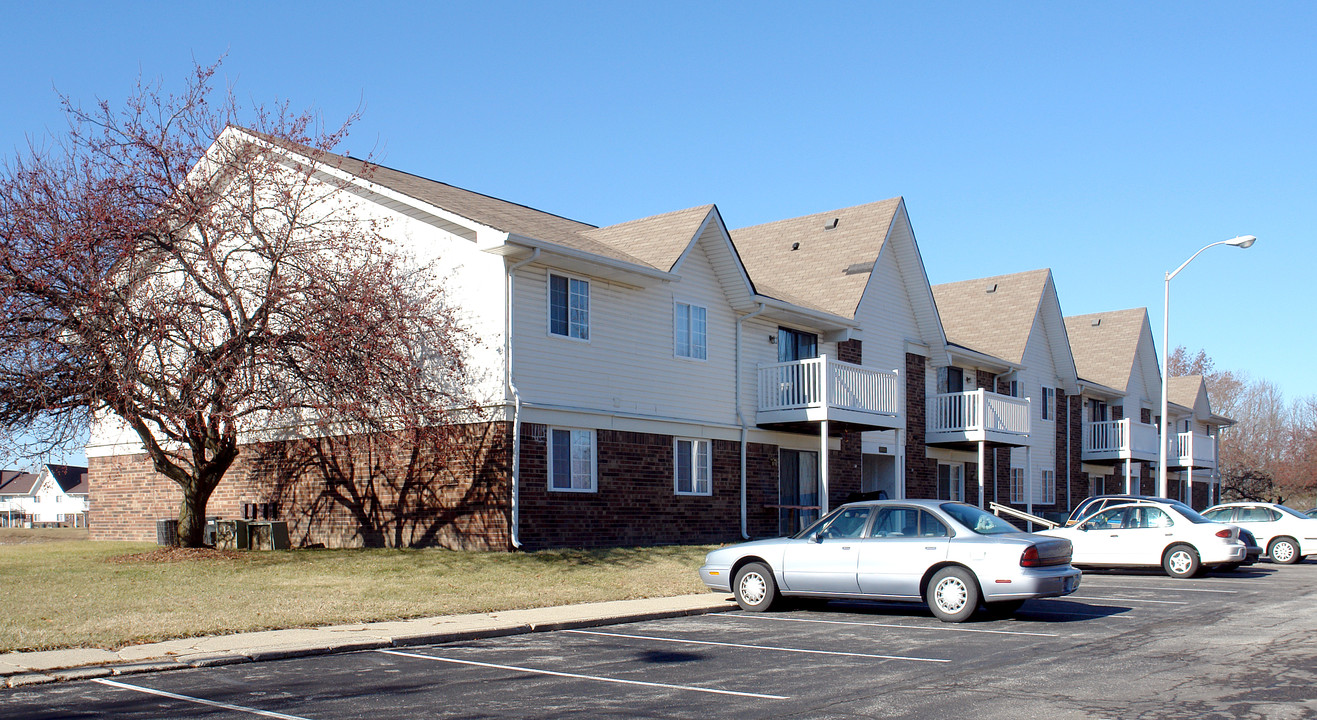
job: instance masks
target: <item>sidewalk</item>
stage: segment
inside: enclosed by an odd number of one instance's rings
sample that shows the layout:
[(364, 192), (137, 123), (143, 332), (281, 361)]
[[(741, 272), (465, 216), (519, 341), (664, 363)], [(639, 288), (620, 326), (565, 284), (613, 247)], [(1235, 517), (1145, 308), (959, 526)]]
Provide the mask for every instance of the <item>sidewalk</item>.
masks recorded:
[(68, 680), (270, 660), (303, 656), (435, 643), (720, 612), (737, 607), (726, 594), (710, 592), (696, 595), (619, 601), (410, 620), (270, 631), (221, 636), (192, 638), (125, 647), (117, 651), (97, 649), (76, 649), (0, 654), (0, 688)]

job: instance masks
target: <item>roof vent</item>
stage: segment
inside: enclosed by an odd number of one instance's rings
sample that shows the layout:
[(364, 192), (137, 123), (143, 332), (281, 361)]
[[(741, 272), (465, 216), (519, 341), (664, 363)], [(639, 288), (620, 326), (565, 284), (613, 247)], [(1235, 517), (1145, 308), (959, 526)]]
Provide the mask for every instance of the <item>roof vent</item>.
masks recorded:
[(856, 263), (849, 266), (843, 271), (845, 275), (853, 275), (869, 273), (873, 272), (874, 265), (873, 261), (868, 263)]
[(998, 288), (998, 283), (993, 283), (987, 288), (986, 293), (991, 294), (996, 292)]
[(1097, 318), (1093, 320), (1092, 319), (1091, 325), (1092, 327), (1096, 327), (1100, 326), (1101, 322), (1101, 318)]
[(791, 250), (794, 251), (798, 250), (800, 246), (800, 242), (794, 242), (791, 247)]
[(833, 218), (829, 223), (825, 225), (824, 230), (830, 230), (834, 229), (838, 226), (839, 218)]

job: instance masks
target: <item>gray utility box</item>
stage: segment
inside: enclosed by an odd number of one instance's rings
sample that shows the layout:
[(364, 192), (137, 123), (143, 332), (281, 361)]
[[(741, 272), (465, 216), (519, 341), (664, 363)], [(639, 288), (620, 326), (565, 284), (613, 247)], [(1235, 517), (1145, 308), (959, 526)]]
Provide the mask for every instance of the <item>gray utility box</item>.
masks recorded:
[(249, 522), (245, 520), (220, 520), (216, 524), (215, 548), (220, 549), (246, 550), (250, 548)]
[(250, 546), (252, 550), (286, 550), (290, 548), (290, 542), (287, 521), (249, 521), (248, 526), (250, 538)]

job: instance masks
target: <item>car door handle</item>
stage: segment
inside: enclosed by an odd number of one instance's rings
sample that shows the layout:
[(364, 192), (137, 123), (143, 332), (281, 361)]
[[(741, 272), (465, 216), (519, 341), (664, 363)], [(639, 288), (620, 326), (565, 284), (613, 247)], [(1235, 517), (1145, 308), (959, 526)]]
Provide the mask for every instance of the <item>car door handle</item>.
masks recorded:
[(927, 550), (934, 551), (938, 549), (937, 546), (926, 546), (925, 549)]
[(851, 548), (851, 546), (842, 546), (841, 549), (844, 550), (850, 550)]

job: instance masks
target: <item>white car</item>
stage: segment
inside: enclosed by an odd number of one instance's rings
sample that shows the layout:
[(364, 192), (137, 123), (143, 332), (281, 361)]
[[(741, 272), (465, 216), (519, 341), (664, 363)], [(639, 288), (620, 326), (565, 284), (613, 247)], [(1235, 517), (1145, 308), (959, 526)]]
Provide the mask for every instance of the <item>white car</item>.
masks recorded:
[(1237, 525), (1254, 533), (1259, 543), (1274, 562), (1288, 564), (1300, 562), (1308, 555), (1317, 553), (1317, 518), (1313, 518), (1280, 504), (1253, 502), (1222, 503), (1201, 513), (1210, 520)]
[(1187, 507), (1177, 503), (1141, 501), (1108, 507), (1083, 519), (1074, 526), (1043, 531), (1036, 533), (1070, 540), (1073, 548), (1072, 563), (1077, 566), (1104, 567), (1161, 567), (1168, 575), (1178, 578), (1193, 577), (1206, 568), (1234, 568), (1247, 559), (1247, 548), (1240, 540), (1238, 527), (1210, 521)]

